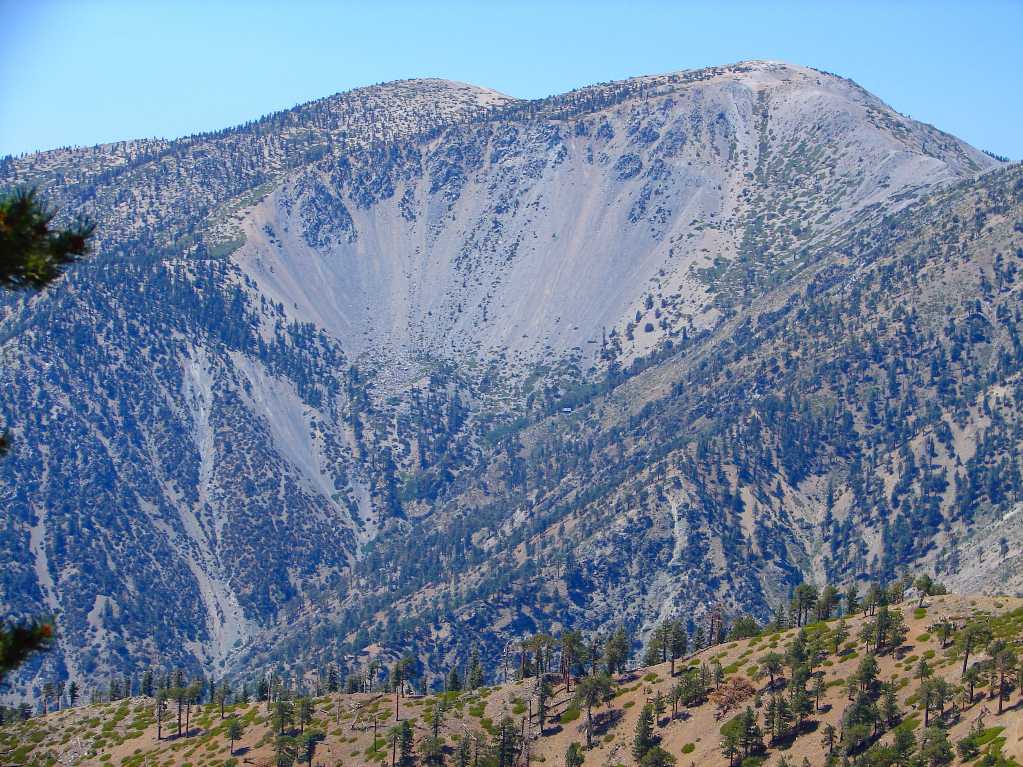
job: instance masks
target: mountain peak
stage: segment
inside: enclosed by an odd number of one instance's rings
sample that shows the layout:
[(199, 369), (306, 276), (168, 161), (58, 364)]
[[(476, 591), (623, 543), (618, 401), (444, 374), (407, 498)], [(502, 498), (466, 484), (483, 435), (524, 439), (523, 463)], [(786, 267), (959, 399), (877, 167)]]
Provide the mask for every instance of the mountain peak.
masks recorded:
[[(0, 540), (9, 567), (0, 584), (36, 613), (59, 614), (60, 667), (80, 680), (114, 659), (224, 669), (245, 654), (292, 659), (305, 651), (292, 633), (301, 620), (351, 654), (409, 628), (442, 666), (473, 631), (491, 648), (551, 623), (592, 628), (614, 612), (643, 632), (657, 614), (702, 615), (716, 600), (762, 616), (784, 599), (796, 576), (883, 577), (925, 558), (955, 571), (952, 531), (968, 535), (983, 514), (1009, 515), (1019, 484), (1002, 464), (1017, 455), (1013, 391), (1022, 365), (1013, 290), (1019, 201), (1008, 173), (974, 178), (998, 163), (953, 137), (899, 115), (848, 81), (782, 62), (752, 61), (596, 85), (546, 99), (520, 101), (478, 86), (431, 78), (356, 89), (215, 133), (14, 158), (0, 165), (3, 184), (38, 184), (67, 217), (87, 213), (97, 222), (96, 255), (70, 270), (58, 289), (4, 307), (4, 403), (17, 427), (12, 454), (0, 462), (0, 489), (12, 509)], [(988, 528), (1011, 542), (1018, 514)]]

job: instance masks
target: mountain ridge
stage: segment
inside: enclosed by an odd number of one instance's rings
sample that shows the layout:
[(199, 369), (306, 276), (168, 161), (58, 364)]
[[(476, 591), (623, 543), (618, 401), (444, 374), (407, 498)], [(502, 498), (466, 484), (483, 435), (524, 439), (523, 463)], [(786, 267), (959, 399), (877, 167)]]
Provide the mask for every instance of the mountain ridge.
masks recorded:
[[(645, 484), (616, 497), (619, 468), (586, 457), (587, 447), (640, 442), (645, 406), (675, 392), (688, 357), (718, 357), (726, 327), (742, 342), (754, 326), (750, 307), (811, 275), (831, 250), (867, 241), (919, 201), (956, 185), (999, 193), (1013, 216), (1012, 169), (937, 130), (902, 117), (852, 83), (805, 67), (752, 62), (605, 84), (537, 101), (507, 100), (492, 91), (438, 81), (404, 81), (340, 94), (193, 141), (167, 142), (151, 157), (119, 144), (103, 159), (97, 150), (0, 162), (0, 184), (45, 183), (63, 214), (88, 213), (99, 221), (98, 253), (53, 290), (34, 299), (6, 298), (3, 307), (5, 418), (15, 429), (15, 450), (0, 466), (0, 484), (12, 505), (0, 541), (13, 566), (0, 580), (2, 599), (29, 612), (60, 611), (61, 651), (46, 663), (79, 679), (120, 658), (137, 664), (150, 657), (226, 671), (247, 657), (300, 659), (294, 616), (327, 638), (322, 652), (346, 652), (425, 630), (439, 609), (385, 610), (388, 592), (423, 588), (420, 599), (443, 593), (481, 621), (501, 604), (505, 624), (483, 638), (494, 645), (535, 621), (527, 583), (512, 578), (531, 557), (514, 527), (539, 523), (530, 499), (601, 507), (575, 521), (596, 579), (577, 578), (566, 561), (537, 563), (560, 572), (557, 601), (578, 603), (571, 620), (594, 621), (585, 587), (611, 608), (635, 599), (627, 556), (649, 557), (657, 573), (641, 587), (667, 595), (694, 584), (684, 604), (661, 599), (656, 610), (696, 610), (720, 584), (700, 583), (681, 542), (665, 550), (664, 520), (720, 566), (738, 544), (729, 510), (742, 504), (747, 533), (783, 530), (773, 562), (734, 574), (744, 599), (735, 608), (766, 611), (811, 563), (799, 539), (814, 540), (787, 511), (756, 512), (752, 485), (738, 494), (734, 468), (704, 477), (695, 453), (681, 460), (696, 503), (667, 502), (655, 523), (646, 494), (662, 494), (657, 466), (635, 450), (633, 469)], [(689, 374), (693, 433), (713, 427), (720, 393), (698, 379)], [(631, 418), (606, 412), (590, 423), (586, 401), (641, 389)], [(443, 633), (433, 632), (433, 664), (465, 651), (465, 639)], [(662, 451), (679, 449), (671, 424), (691, 418), (680, 410), (655, 427)], [(380, 557), (392, 539), (430, 556), (427, 563)], [(599, 519), (620, 534), (622, 551), (585, 530)], [(564, 499), (548, 491), (577, 467)], [(458, 584), (475, 567), (484, 584)]]

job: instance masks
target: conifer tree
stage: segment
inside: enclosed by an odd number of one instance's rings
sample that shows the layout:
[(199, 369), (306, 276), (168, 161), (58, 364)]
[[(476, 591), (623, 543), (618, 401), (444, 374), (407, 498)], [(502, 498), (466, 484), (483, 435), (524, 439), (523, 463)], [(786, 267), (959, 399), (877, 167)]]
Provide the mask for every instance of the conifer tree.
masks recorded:
[(230, 742), (230, 747), (229, 751), (230, 755), (234, 756), (234, 744), (244, 736), (245, 729), (239, 717), (233, 716), (228, 722), (226, 730), (226, 736)]
[(822, 745), (826, 748), (829, 755), (833, 753), (835, 744), (837, 740), (837, 730), (831, 723), (827, 723), (823, 729), (822, 741)]
[(985, 623), (976, 621), (967, 624), (957, 638), (957, 645), (962, 655), (962, 662), (961, 675), (965, 676), (970, 656), (973, 651), (989, 642), (992, 635), (990, 627)]
[(624, 672), (631, 651), (629, 639), (624, 627), (619, 626), (610, 636), (605, 646), (604, 659), (608, 674), (613, 675)]
[(466, 685), (468, 689), (475, 690), (483, 686), (484, 681), (483, 668), (477, 649), (474, 647), (470, 655), (468, 671), (466, 675)]
[(461, 690), (462, 683), (458, 673), (457, 667), (452, 667), (447, 675), (445, 679), (445, 690), (449, 692), (457, 692)]
[(162, 740), (162, 729), (163, 719), (166, 712), (166, 692), (163, 688), (157, 691), (155, 701), (155, 716), (157, 727), (157, 741)]
[(585, 646), (581, 633), (577, 631), (564, 631), (559, 640), (561, 649), (560, 670), (566, 691), (571, 693), (571, 678), (576, 665), (581, 662), (585, 653)]
[(300, 756), (305, 759), (308, 767), (312, 767), (313, 761), (317, 747), (320, 742), (324, 738), (324, 734), (315, 730), (311, 730), (300, 735), (298, 743)]
[(858, 610), (860, 606), (860, 600), (858, 587), (854, 581), (847, 588), (844, 595), (845, 604), (844, 615), (849, 616), (854, 615)]
[(469, 767), (471, 755), (470, 737), (466, 731), (459, 740), (458, 749), (456, 753), (455, 767)]
[(290, 728), (294, 722), (294, 706), (292, 702), (284, 698), (280, 698), (274, 705), (271, 720), (272, 729), (278, 733), (278, 735), (283, 735), (286, 729)]
[(300, 730), (300, 734), (304, 734), (306, 725), (311, 722), (315, 709), (313, 703), (308, 697), (302, 697), (297, 702), (297, 714)]
[(659, 746), (655, 746), (648, 750), (640, 762), (640, 767), (672, 767), (676, 762), (675, 757)]
[(601, 674), (586, 676), (578, 682), (575, 693), (575, 700), (586, 708), (587, 716), (587, 748), (592, 747), (592, 734), (593, 730), (592, 717), (592, 709), (604, 701), (610, 694), (612, 690), (612, 684), (610, 678), (606, 675)]
[(643, 756), (655, 745), (655, 741), (653, 731), (654, 713), (654, 709), (653, 705), (648, 703), (641, 710), (636, 725), (632, 749), (632, 755), (638, 761), (642, 760)]
[(661, 691), (659, 689), (655, 694), (652, 704), (655, 716), (655, 722), (659, 724), (662, 716), (665, 712), (667, 706), (665, 698)]
[(444, 763), (443, 742), (441, 732), (444, 719), (444, 708), (439, 702), (432, 707), (430, 714), (430, 736), (423, 741), (422, 752), (423, 759), (426, 764), (438, 767)]
[(782, 673), (784, 661), (783, 656), (777, 652), (771, 651), (762, 656), (758, 660), (760, 670), (768, 675), (769, 679), (769, 689), (773, 690), (775, 686), (775, 679)]
[(549, 702), (553, 694), (553, 690), (546, 677), (542, 677), (537, 689), (537, 712), (540, 734), (543, 735), (545, 728)]
[(292, 767), (296, 762), (299, 752), (300, 745), (296, 739), (286, 735), (279, 734), (274, 741), (274, 755), (275, 759), (274, 763), (275, 767)]
[(499, 725), (494, 738), (493, 749), (496, 767), (514, 767), (519, 749), (519, 731), (511, 717), (505, 717)]
[(841, 617), (830, 634), (831, 648), (832, 654), (837, 656), (840, 652), (844, 644), (849, 638), (850, 634), (844, 617)]
[(674, 619), (670, 624), (667, 637), (667, 641), (671, 665), (670, 668), (671, 677), (675, 677), (675, 664), (677, 660), (685, 656), (688, 650), (688, 636), (682, 621), (678, 619)]

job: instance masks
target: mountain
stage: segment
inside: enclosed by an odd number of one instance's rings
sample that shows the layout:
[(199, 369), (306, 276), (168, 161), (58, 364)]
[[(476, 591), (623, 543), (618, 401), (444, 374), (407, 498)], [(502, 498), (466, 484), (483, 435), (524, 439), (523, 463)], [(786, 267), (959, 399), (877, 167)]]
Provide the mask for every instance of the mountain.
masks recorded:
[(2, 316), (4, 414), (16, 444), (0, 468), (7, 509), (0, 544), (9, 565), (0, 577), (3, 604), (58, 615), (59, 649), (25, 676), (66, 675), (81, 681), (106, 672), (181, 665), (220, 674), (266, 662), (313, 665), (373, 648), (389, 654), (414, 644), (432, 670), (464, 658), (470, 642), (496, 652), (531, 631), (627, 623), (643, 638), (660, 616), (679, 613), (697, 621), (715, 602), (764, 617), (803, 579), (889, 578), (915, 562), (973, 589), (1017, 588), (1021, 547), (1018, 399), (1022, 171), (897, 113), (848, 79), (776, 61), (747, 63), (609, 83), (531, 102), (446, 81), (406, 81), (352, 91), (215, 134), (48, 152), (0, 161), (0, 185), (37, 184), (65, 216), (85, 211), (98, 221), (98, 253), (42, 296), (6, 298)]
[[(974, 676), (973, 691), (960, 677), (964, 627), (988, 624), (997, 638), (1010, 643), (1023, 639), (1023, 600), (950, 595), (891, 608), (902, 621), (904, 636), (897, 649), (871, 654), (860, 633), (878, 619), (862, 615), (813, 623), (802, 632), (804, 651), (814, 655), (814, 676), (798, 685), (784, 658), (799, 646), (799, 629), (768, 630), (687, 654), (676, 662), (631, 667), (614, 679), (609, 697), (593, 708), (593, 749), (581, 751), (586, 764), (633, 764), (637, 727), (645, 707), (660, 697), (664, 710), (653, 715), (652, 741), (680, 762), (723, 767), (731, 762), (722, 748), (723, 736), (748, 706), (760, 733), (749, 741), (753, 759), (785, 758), (790, 764), (824, 764), (826, 754), (875, 757), (869, 763), (894, 764), (892, 748), (898, 739), (905, 754), (908, 733), (921, 752), (937, 733), (925, 727), (921, 690), (932, 690), (926, 724), (941, 724), (950, 752), (941, 764), (985, 762), (1011, 767), (1023, 759), (1023, 719), (1017, 693), (1008, 688), (1001, 707), (986, 687), (994, 665), (983, 650), (966, 659)], [(410, 723), (414, 759), (427, 765), (435, 730), (448, 764), (457, 764), (464, 741), (470, 759), (493, 765), (503, 729), (516, 760), (561, 764), (571, 743), (586, 743), (587, 709), (574, 698), (578, 680), (567, 690), (556, 664), (546, 678), (549, 690), (542, 722), (535, 673), (487, 687), (393, 697), (372, 678), (370, 691), (333, 691), (330, 679), (307, 680), (308, 717), (300, 730), (317, 735), (312, 758), (322, 763), (389, 764), (392, 756), (389, 732), (397, 716)], [(233, 686), (223, 708), (204, 689), (198, 705), (189, 705), (179, 738), (173, 696), (164, 709), (159, 741), (153, 697), (116, 694), (112, 700), (56, 710), (56, 697), (48, 700), (49, 714), (0, 726), (0, 751), (13, 763), (72, 761), (81, 764), (194, 764), (199, 767), (235, 760), (258, 764), (273, 763), (276, 739), (274, 707)], [(771, 716), (779, 701), (804, 701), (803, 716)], [(934, 630), (946, 620), (960, 627), (947, 637)], [(234, 721), (243, 725), (241, 734), (232, 744), (228, 729)], [(284, 728), (299, 737), (298, 721)], [(922, 682), (916, 675), (921, 667), (931, 674)], [(940, 704), (932, 692), (947, 689)], [(766, 660), (773, 654), (777, 669)]]

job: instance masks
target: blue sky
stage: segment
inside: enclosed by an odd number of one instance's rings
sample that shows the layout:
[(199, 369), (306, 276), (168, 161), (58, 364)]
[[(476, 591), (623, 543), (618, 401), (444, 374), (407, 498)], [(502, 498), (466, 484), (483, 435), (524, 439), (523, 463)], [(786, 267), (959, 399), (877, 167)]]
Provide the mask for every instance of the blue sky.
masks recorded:
[(849, 76), (902, 112), (958, 135), (974, 145), (1016, 159), (1023, 159), (1023, 73), (1019, 37), (1023, 24), (1023, 0), (957, 2), (815, 3), (524, 2), (262, 2), (258, 0), (105, 0), (0, 0), (0, 155), (66, 145), (83, 145), (144, 136), (172, 137), (234, 125), (266, 113), (357, 86), (407, 77), (436, 76), (482, 84), (519, 97), (539, 97), (598, 81), (759, 58), (788, 60)]

